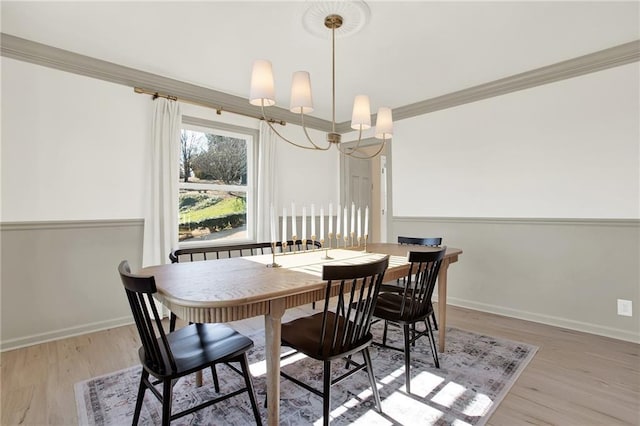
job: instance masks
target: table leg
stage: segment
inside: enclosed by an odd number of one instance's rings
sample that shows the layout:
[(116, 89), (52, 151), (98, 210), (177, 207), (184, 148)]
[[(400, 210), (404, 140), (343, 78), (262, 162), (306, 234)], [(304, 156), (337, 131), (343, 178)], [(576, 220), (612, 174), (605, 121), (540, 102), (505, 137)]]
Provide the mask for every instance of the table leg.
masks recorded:
[(270, 310), (269, 314), (265, 315), (265, 344), (266, 366), (267, 392), (267, 415), (268, 425), (275, 426), (279, 424), (280, 381), (280, 356), (281, 334), (281, 320), (285, 309), (284, 300), (278, 299), (270, 301)]
[(445, 346), (446, 322), (446, 311), (447, 289), (447, 271), (449, 264), (445, 259), (441, 266), (438, 277), (438, 341), (438, 349), (440, 352), (444, 352)]

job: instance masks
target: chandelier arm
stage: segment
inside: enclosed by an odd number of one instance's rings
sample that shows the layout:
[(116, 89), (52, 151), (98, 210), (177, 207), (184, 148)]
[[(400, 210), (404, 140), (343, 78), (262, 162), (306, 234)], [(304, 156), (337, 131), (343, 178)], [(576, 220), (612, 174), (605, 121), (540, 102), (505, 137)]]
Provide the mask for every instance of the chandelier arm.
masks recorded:
[(359, 130), (358, 139), (355, 146), (352, 150), (353, 151), (357, 150), (359, 147), (362, 140), (362, 125), (359, 125)]
[(342, 153), (346, 155), (350, 155), (349, 152), (351, 152), (355, 151), (359, 148), (362, 138), (362, 126), (360, 126), (359, 132), (358, 139), (355, 146), (353, 147), (348, 147), (343, 149), (340, 145), (337, 146), (338, 150)]
[[(263, 119), (279, 138), (286, 142), (299, 148), (311, 150), (324, 150), (315, 146), (312, 147), (301, 145), (290, 140), (285, 137), (277, 130), (266, 116), (264, 109), (264, 100), (261, 106), (262, 110), (262, 117)], [(306, 133), (306, 128), (305, 131)]]
[(373, 154), (365, 156), (355, 155), (354, 153), (356, 152), (355, 149), (350, 153), (343, 152), (344, 154), (353, 158), (366, 160), (367, 159), (371, 159), (377, 156), (383, 151), (385, 147), (386, 139), (383, 139), (382, 143), (380, 144), (380, 148)]
[(301, 120), (302, 128), (308, 141), (313, 145), (314, 149), (319, 150), (325, 151), (330, 149), (329, 148), (331, 147), (331, 143), (328, 142), (327, 146), (326, 147), (322, 147), (316, 144), (312, 139), (309, 134), (306, 126), (304, 122), (304, 113), (301, 112), (300, 115), (301, 116)]

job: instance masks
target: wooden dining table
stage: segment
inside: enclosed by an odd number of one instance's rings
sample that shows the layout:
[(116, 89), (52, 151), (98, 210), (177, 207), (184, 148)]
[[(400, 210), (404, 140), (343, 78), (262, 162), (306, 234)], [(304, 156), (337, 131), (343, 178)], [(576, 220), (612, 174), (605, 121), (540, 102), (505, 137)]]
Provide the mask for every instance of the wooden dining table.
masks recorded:
[[(326, 282), (321, 279), (322, 266), (326, 264), (349, 264), (370, 262), (386, 255), (390, 256), (389, 266), (385, 275), (385, 282), (406, 276), (409, 268), (407, 257), (409, 251), (433, 251), (439, 248), (386, 243), (367, 244), (366, 249), (323, 249), (277, 256), (265, 255), (159, 265), (140, 269), (139, 274), (154, 276), (158, 292), (155, 297), (177, 316), (185, 321), (196, 323), (225, 323), (263, 315), (265, 322), (265, 342), (266, 376), (268, 401), (267, 412), (269, 425), (279, 425), (280, 377), (280, 345), (282, 316), (287, 309), (324, 299)], [(448, 247), (438, 277), (439, 352), (445, 350), (447, 272), (449, 265), (457, 261), (463, 250)], [(280, 267), (272, 267), (274, 259)]]

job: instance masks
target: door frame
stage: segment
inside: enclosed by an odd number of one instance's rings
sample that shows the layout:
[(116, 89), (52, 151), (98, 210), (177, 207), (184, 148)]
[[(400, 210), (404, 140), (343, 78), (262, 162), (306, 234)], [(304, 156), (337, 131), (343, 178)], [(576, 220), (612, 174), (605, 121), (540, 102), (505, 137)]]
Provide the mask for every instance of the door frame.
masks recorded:
[[(392, 179), (391, 156), (390, 141), (387, 141), (385, 148), (378, 156), (369, 160), (371, 163), (371, 181), (373, 185), (372, 198), (372, 205), (370, 209), (372, 232), (369, 242), (388, 242), (392, 223)], [(341, 205), (345, 205), (348, 199), (349, 184), (348, 179), (350, 175), (350, 157), (340, 153), (339, 166), (340, 171), (339, 186), (339, 199)], [(362, 140), (359, 146), (364, 147), (373, 154), (377, 151), (380, 140), (371, 137)], [(383, 215), (382, 209), (385, 204), (382, 199), (382, 182), (386, 182), (386, 209)], [(381, 156), (386, 156), (386, 176), (383, 176), (381, 168)], [(341, 145), (346, 148), (356, 145), (356, 141), (342, 143)], [(384, 220), (384, 226), (381, 224)]]

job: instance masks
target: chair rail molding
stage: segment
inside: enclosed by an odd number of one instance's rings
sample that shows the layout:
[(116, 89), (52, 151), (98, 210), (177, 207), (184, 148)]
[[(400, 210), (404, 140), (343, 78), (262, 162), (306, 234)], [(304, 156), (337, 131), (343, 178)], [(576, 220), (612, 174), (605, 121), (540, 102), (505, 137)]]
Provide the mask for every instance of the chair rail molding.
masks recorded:
[(611, 226), (635, 227), (640, 226), (640, 219), (628, 218), (535, 218), (493, 217), (456, 217), (400, 216), (395, 216), (391, 219), (395, 222), (414, 222), (419, 223), (430, 222), (437, 223), (442, 222), (465, 223), (507, 224), (523, 224), (546, 225), (560, 225)]
[(91, 228), (120, 227), (139, 227), (143, 225), (145, 219), (140, 218), (136, 219), (109, 219), (105, 220), (101, 219), (93, 220), (66, 220), (44, 221), (20, 221), (0, 222), (0, 231), (11, 231), (34, 230), (57, 229)]

